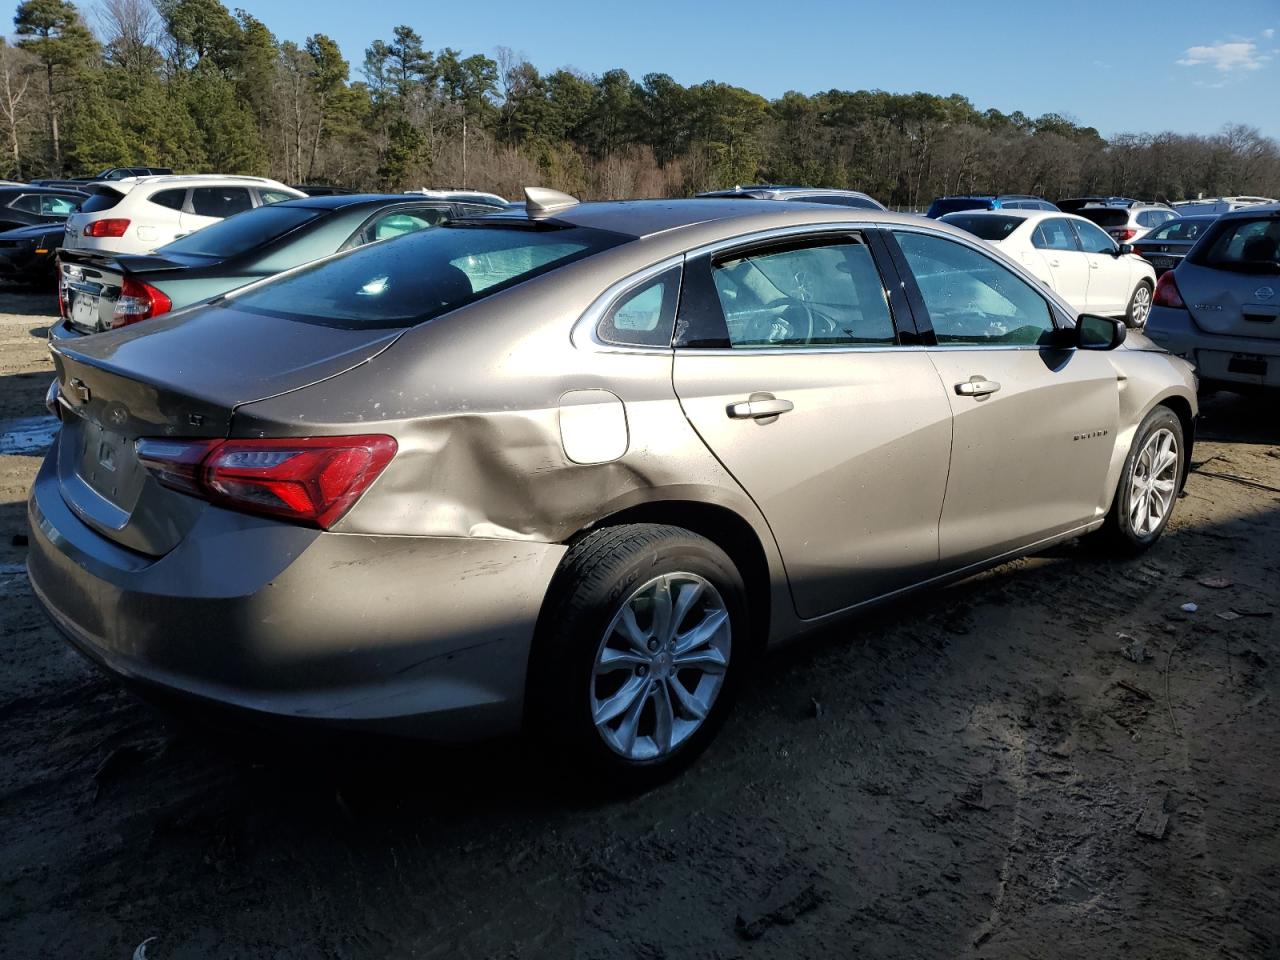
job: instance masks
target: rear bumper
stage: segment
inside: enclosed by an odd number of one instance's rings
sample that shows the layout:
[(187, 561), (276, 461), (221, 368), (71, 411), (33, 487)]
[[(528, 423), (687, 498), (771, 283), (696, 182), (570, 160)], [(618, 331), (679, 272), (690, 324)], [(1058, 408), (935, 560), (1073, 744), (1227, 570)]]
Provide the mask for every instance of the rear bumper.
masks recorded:
[(1183, 357), (1194, 364), (1200, 381), (1280, 388), (1280, 340), (1229, 336), (1207, 333), (1196, 327), (1187, 310), (1153, 306), (1144, 330), (1148, 337), (1173, 354)]
[(76, 648), (110, 673), (173, 693), (271, 718), (317, 721), (447, 741), (466, 740), (515, 732), (522, 718), (526, 669), (536, 618), (564, 548), (554, 544), (454, 538), (374, 537), (325, 533), (209, 508), (179, 546), (161, 558), (151, 558), (120, 548), (83, 524), (62, 501), (52, 453), (35, 479), (28, 505), (31, 532), (28, 568), (33, 590), (58, 628)]

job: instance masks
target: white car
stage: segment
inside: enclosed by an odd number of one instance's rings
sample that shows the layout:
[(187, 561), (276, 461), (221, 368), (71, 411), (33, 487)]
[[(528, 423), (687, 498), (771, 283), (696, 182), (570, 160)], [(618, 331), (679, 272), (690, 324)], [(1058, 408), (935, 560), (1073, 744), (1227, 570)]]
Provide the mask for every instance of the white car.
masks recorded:
[(992, 243), (1020, 263), (1079, 312), (1124, 318), (1129, 327), (1142, 328), (1150, 311), (1157, 276), (1151, 264), (1133, 252), (1129, 244), (1118, 244), (1105, 231), (1083, 217), (1057, 212), (1011, 210), (965, 211), (946, 215), (940, 219)]
[(267, 204), (306, 197), (302, 192), (266, 178), (216, 175), (168, 175), (129, 178), (88, 184), (82, 189), (91, 195), (78, 212), (67, 219), (63, 247), (124, 253), (147, 253), (174, 240), (234, 214)]

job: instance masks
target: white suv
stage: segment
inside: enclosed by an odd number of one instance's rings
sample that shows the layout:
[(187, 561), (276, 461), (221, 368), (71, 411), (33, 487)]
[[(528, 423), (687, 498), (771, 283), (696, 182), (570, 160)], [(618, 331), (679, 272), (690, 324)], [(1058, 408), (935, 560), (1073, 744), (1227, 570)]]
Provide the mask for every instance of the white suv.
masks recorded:
[(234, 214), (267, 204), (304, 197), (304, 193), (269, 179), (256, 177), (211, 175), (140, 177), (88, 184), (83, 189), (91, 195), (78, 212), (67, 220), (63, 247), (126, 253), (145, 253)]

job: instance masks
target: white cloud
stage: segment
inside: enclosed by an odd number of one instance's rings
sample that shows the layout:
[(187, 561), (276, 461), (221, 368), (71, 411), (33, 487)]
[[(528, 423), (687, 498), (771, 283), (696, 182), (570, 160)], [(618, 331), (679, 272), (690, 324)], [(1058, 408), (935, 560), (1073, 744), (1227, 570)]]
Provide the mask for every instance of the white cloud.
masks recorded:
[(1261, 69), (1270, 56), (1260, 51), (1253, 41), (1232, 41), (1190, 47), (1176, 63), (1183, 66), (1192, 66), (1209, 65), (1219, 72), (1250, 71)]
[(1275, 35), (1275, 31), (1273, 28), (1269, 28), (1262, 31), (1262, 37), (1268, 40), (1272, 39)]

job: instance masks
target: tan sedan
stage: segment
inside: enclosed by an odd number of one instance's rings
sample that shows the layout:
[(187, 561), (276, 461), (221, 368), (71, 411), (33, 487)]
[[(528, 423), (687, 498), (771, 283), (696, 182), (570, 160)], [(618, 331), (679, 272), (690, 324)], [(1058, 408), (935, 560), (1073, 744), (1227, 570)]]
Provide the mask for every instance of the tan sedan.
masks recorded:
[(526, 211), (465, 221), (341, 254), (193, 308), (53, 347), (58, 376), (49, 399), (63, 426), (30, 494), (31, 580), (54, 620), (82, 653), (130, 681), (267, 719), (286, 716), (456, 740), (538, 727), (573, 766), (624, 784), (665, 776), (704, 748), (727, 713), (745, 669), (765, 648), (905, 591), (959, 577), (1068, 538), (1095, 533), (1122, 551), (1147, 549), (1163, 532), (1186, 472), (1197, 409), (1192, 369), (1113, 319), (1079, 317), (1019, 266), (973, 236), (922, 218), (801, 203), (708, 199), (580, 204), (548, 191), (531, 191)]

